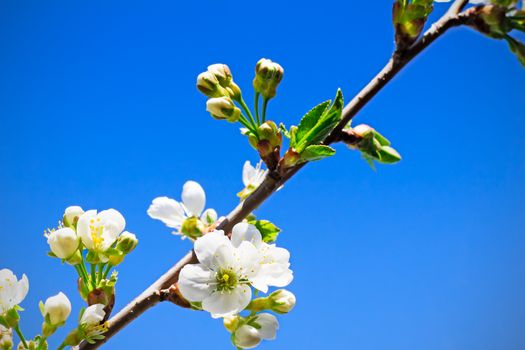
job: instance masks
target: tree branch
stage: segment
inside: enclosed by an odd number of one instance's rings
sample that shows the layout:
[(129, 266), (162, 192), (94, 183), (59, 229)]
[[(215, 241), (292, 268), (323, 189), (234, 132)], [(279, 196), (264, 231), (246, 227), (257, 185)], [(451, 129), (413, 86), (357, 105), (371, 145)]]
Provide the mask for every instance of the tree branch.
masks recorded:
[[(469, 0), (456, 0), (451, 6), (445, 15), (438, 20), (423, 36), (410, 47), (402, 52), (396, 51), (386, 65), (344, 108), (341, 121), (326, 139), (323, 143), (328, 144), (339, 141), (341, 132), (345, 125), (408, 63), (416, 56), (450, 28), (465, 23), (466, 17), (459, 13), (465, 6)], [(128, 324), (138, 317), (145, 311), (163, 300), (169, 300), (181, 306), (187, 306), (187, 302), (180, 297), (175, 287), (181, 270), (186, 264), (198, 263), (196, 256), (192, 250), (142, 293), (108, 321), (108, 330), (105, 334), (105, 339), (93, 344), (83, 343), (78, 348), (82, 350), (92, 350), (98, 348)], [(274, 172), (269, 174), (262, 183), (247, 199), (242, 202), (215, 228), (229, 233), (235, 224), (241, 221), (258, 207), (282, 185), (307, 163), (303, 163), (290, 169), (283, 175)]]

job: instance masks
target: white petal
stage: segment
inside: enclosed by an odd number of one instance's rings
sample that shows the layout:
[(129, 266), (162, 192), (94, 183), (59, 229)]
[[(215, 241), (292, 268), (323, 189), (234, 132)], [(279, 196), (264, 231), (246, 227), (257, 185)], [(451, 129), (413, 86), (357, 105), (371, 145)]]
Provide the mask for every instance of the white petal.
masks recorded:
[(240, 285), (231, 292), (227, 293), (215, 292), (207, 298), (203, 300), (202, 305), (203, 309), (211, 313), (213, 318), (217, 318), (239, 313), (241, 311), (249, 304), (252, 295), (250, 287), (246, 285)]
[(276, 332), (279, 327), (278, 319), (273, 315), (268, 313), (262, 313), (257, 315), (256, 323), (257, 323), (262, 327), (258, 331), (261, 338), (268, 340), (272, 340), (276, 338)]
[(183, 296), (188, 300), (194, 302), (200, 302), (211, 295), (214, 289), (215, 277), (215, 273), (212, 271), (199, 264), (191, 264), (184, 266), (180, 273), (178, 285)]
[(108, 236), (117, 238), (119, 234), (123, 232), (125, 228), (125, 220), (121, 213), (114, 209), (109, 209), (100, 212), (97, 216), (104, 224), (104, 231), (108, 231)]
[(183, 185), (182, 197), (182, 201), (184, 205), (188, 211), (191, 216), (200, 216), (205, 206), (206, 199), (204, 190), (197, 182), (193, 181), (188, 181)]
[(247, 241), (252, 243), (253, 245), (257, 247), (261, 244), (262, 240), (261, 234), (255, 226), (247, 223), (242, 222), (237, 224), (233, 227), (231, 240), (234, 247), (238, 247), (243, 241)]
[(243, 166), (242, 178), (243, 182), (244, 185), (247, 186), (251, 184), (256, 175), (256, 169), (251, 165), (250, 161), (246, 161)]
[(90, 220), (96, 217), (97, 211), (95, 210), (89, 210), (80, 216), (77, 225), (77, 233), (80, 237), (84, 245), (89, 249), (93, 249), (94, 247), (93, 241), (91, 235), (90, 224)]
[(147, 211), (148, 214), (151, 218), (160, 220), (168, 227), (179, 229), (182, 223), (185, 218), (184, 211), (180, 203), (170, 198), (166, 197), (156, 197), (152, 202), (150, 206)]
[(234, 250), (235, 258), (236, 268), (239, 274), (245, 277), (249, 278), (258, 274), (260, 267), (260, 257), (259, 252), (255, 246), (251, 243), (247, 241), (243, 241), (237, 249)]
[(234, 269), (237, 263), (236, 259), (235, 261), (234, 250), (235, 248), (230, 244), (225, 244), (218, 246), (214, 253), (211, 267), (214, 271), (218, 271), (221, 268)]
[(204, 211), (204, 212), (201, 216), (201, 221), (205, 223), (206, 225), (210, 225), (217, 221), (218, 216), (216, 211), (213, 209), (208, 209)]
[(15, 304), (17, 305), (21, 303), (25, 298), (28, 292), (29, 288), (29, 282), (27, 277), (24, 273), (22, 277), (17, 283), (16, 289)]
[(223, 231), (218, 230), (208, 233), (201, 237), (196, 240), (194, 246), (194, 250), (200, 263), (208, 267), (214, 266), (214, 256), (218, 247), (222, 245), (231, 245), (230, 240), (225, 236)]

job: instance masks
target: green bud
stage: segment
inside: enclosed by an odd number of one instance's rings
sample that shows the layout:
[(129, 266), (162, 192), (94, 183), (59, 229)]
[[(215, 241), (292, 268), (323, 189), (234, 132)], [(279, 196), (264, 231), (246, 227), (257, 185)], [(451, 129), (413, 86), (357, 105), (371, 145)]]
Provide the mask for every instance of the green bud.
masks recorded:
[(221, 86), (217, 78), (210, 72), (206, 71), (198, 75), (197, 80), (197, 87), (199, 91), (208, 97), (221, 97), (229, 95), (227, 91)]
[(20, 318), (19, 313), (18, 315), (17, 307), (14, 307), (6, 312), (1, 316), (0, 317), (0, 324), (6, 327), (7, 328), (16, 328), (18, 325)]
[(282, 135), (277, 125), (272, 121), (266, 121), (258, 127), (259, 141), (268, 141), (272, 149), (281, 146), (282, 142)]
[(216, 119), (221, 120), (226, 120), (230, 122), (235, 122), (240, 118), (241, 112), (239, 108), (235, 106), (232, 100), (228, 97), (219, 97), (215, 98), (211, 98), (207, 101), (206, 106), (207, 111)]
[(236, 101), (240, 101), (241, 99), (242, 94), (241, 90), (239, 86), (233, 82), (232, 81), (228, 87), (226, 87), (226, 90), (229, 94), (232, 99)]
[(381, 163), (390, 164), (398, 162), (401, 160), (401, 156), (396, 150), (389, 146), (382, 146), (378, 151), (378, 156), (379, 160)]
[(470, 9), (474, 14), (469, 24), (478, 31), (490, 37), (498, 39), (505, 38), (508, 32), (512, 30), (511, 22), (506, 18), (507, 9), (506, 7), (495, 5), (486, 5)]
[(279, 166), (282, 170), (293, 167), (301, 161), (301, 157), (299, 153), (294, 150), (296, 149), (293, 148), (289, 148), (291, 149), (288, 149), (279, 163)]
[(393, 21), (395, 29), (395, 39), (397, 47), (402, 50), (405, 49), (415, 42), (420, 35), (423, 29), (428, 16), (432, 12), (433, 6), (433, 0), (423, 0), (408, 2), (410, 1), (395, 0), (393, 7)]
[(223, 87), (228, 87), (232, 82), (232, 75), (230, 70), (228, 66), (224, 64), (214, 64), (209, 66), (208, 67), (208, 72), (212, 74), (217, 80), (219, 84)]
[(263, 58), (257, 62), (255, 70), (256, 75), (253, 81), (253, 86), (256, 92), (259, 92), (265, 99), (269, 99), (273, 98), (276, 94), (276, 90), (278, 86), (284, 75), (284, 71), (282, 67), (277, 63), (271, 61), (271, 60)]
[(128, 254), (134, 250), (138, 243), (138, 240), (135, 235), (129, 232), (125, 231), (119, 237), (117, 241), (116, 249), (120, 251), (124, 254)]
[(191, 239), (196, 239), (202, 236), (206, 228), (204, 224), (202, 222), (198, 217), (192, 216), (194, 217), (187, 218), (183, 223), (181, 227), (181, 233), (184, 233), (183, 234)]
[(269, 295), (270, 304), (271, 306), (271, 310), (275, 312), (280, 314), (284, 314), (290, 312), (294, 307), (296, 303), (296, 298), (294, 294), (289, 291), (283, 289), (279, 289)]

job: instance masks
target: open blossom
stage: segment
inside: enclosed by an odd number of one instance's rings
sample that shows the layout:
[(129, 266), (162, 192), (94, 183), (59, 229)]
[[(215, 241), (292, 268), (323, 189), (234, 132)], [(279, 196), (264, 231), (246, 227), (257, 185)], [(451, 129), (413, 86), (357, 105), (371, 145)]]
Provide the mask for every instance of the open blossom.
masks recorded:
[(51, 231), (48, 236), (47, 242), (49, 245), (51, 250), (57, 257), (62, 259), (66, 259), (72, 256), (77, 250), (79, 246), (80, 240), (76, 232), (72, 229), (68, 227), (64, 227), (54, 231)]
[(187, 265), (181, 270), (178, 286), (183, 296), (188, 300), (194, 302), (202, 302), (202, 308), (211, 313), (213, 318), (222, 317), (240, 312), (249, 304), (252, 294), (251, 288), (252, 280), (259, 271), (259, 258), (258, 251), (251, 242), (243, 242), (238, 247), (234, 247), (223, 231), (213, 231), (196, 240), (194, 250), (200, 263)]
[(66, 321), (69, 316), (71, 312), (71, 304), (69, 300), (66, 295), (61, 292), (54, 296), (48, 298), (44, 304), (43, 313), (44, 317), (49, 317), (49, 322), (53, 325), (58, 325), (62, 324)]
[(274, 244), (270, 244), (263, 242), (261, 234), (254, 225), (242, 222), (234, 226), (232, 232), (231, 241), (234, 247), (237, 247), (245, 241), (251, 242), (257, 249), (259, 253), (259, 259), (260, 273), (253, 278), (253, 286), (264, 293), (268, 292), (268, 286), (283, 287), (287, 286), (293, 279), (293, 272), (289, 269), (290, 265), (289, 261), (290, 255), (287, 249), (278, 247)]
[(81, 318), (79, 324), (89, 326), (97, 326), (104, 318), (106, 314), (104, 310), (105, 306), (102, 304), (95, 304), (86, 308)]
[(233, 333), (233, 341), (236, 346), (243, 349), (248, 349), (255, 348), (263, 339), (268, 340), (272, 340), (276, 338), (276, 332), (279, 327), (279, 323), (275, 316), (268, 313), (262, 313), (254, 316), (249, 322), (250, 323), (241, 326)]
[(0, 269), (0, 316), (4, 314), (8, 311), (12, 309), (23, 301), (29, 289), (29, 283), (25, 273), (19, 281), (10, 269)]
[(188, 181), (183, 185), (182, 196), (182, 202), (178, 202), (168, 197), (158, 197), (154, 199), (147, 211), (148, 215), (154, 219), (162, 221), (166, 226), (176, 229), (176, 234), (182, 234), (194, 238), (199, 237), (204, 229), (208, 226), (214, 223), (217, 219), (217, 213), (212, 209), (204, 210), (206, 199), (205, 193), (202, 187), (196, 181)]
[(292, 273), (289, 269), (289, 254), (286, 250), (262, 242), (261, 236), (255, 226), (244, 223), (239, 223), (233, 229), (231, 242), (225, 235), (223, 231), (213, 231), (198, 239), (195, 243), (194, 249), (200, 264), (187, 265), (182, 269), (179, 280), (179, 288), (183, 296), (191, 302), (202, 302), (202, 308), (211, 313), (213, 317), (222, 317), (241, 312), (249, 303), (252, 295), (251, 286), (266, 293), (268, 286), (283, 286), (289, 284), (293, 278)]
[[(103, 253), (109, 249), (123, 231), (125, 227), (125, 219), (116, 209), (109, 209), (99, 212), (98, 215), (96, 210), (90, 210), (81, 215), (77, 224), (77, 232), (86, 248), (97, 253)], [(101, 256), (102, 261), (108, 258)]]
[(263, 181), (268, 171), (261, 169), (262, 165), (262, 161), (258, 162), (255, 167), (249, 162), (251, 161), (246, 161), (243, 167), (242, 178), (245, 188), (237, 194), (241, 199), (244, 199), (259, 187), (259, 186)]

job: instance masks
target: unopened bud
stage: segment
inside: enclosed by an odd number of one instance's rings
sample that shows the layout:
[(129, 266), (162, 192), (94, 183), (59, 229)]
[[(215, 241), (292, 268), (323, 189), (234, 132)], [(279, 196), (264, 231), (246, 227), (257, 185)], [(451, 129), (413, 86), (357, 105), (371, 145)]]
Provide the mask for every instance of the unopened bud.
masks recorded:
[(208, 66), (208, 72), (212, 74), (217, 80), (222, 87), (228, 87), (232, 81), (232, 75), (230, 70), (228, 66), (224, 64), (215, 64)]
[(228, 96), (228, 92), (221, 86), (217, 78), (213, 74), (208, 71), (198, 74), (197, 81), (197, 87), (199, 91), (208, 97), (217, 97)]
[(13, 343), (13, 331), (11, 328), (7, 328), (0, 324), (0, 349), (3, 350), (8, 350), (12, 349)]
[(191, 217), (184, 220), (180, 232), (191, 239), (195, 239), (202, 236), (205, 231), (206, 228), (204, 224), (198, 217)]
[(289, 291), (281, 289), (269, 294), (269, 298), (271, 302), (271, 310), (275, 312), (280, 314), (284, 314), (290, 312), (294, 307), (296, 303), (296, 298), (294, 294)]
[(63, 223), (65, 227), (76, 227), (76, 225), (80, 216), (84, 213), (83, 209), (79, 206), (71, 206), (67, 208), (66, 207), (63, 217)]
[(226, 120), (230, 122), (234, 122), (238, 120), (241, 114), (241, 112), (239, 108), (235, 106), (235, 105), (231, 99), (227, 97), (219, 97), (215, 98), (211, 98), (207, 101), (206, 106), (207, 111), (216, 119), (222, 120)]
[(258, 133), (260, 141), (268, 141), (272, 149), (276, 147), (280, 147), (282, 143), (282, 136), (278, 127), (273, 121), (266, 121), (258, 127)]
[(138, 240), (135, 235), (127, 231), (125, 231), (118, 237), (116, 248), (124, 254), (128, 254), (132, 251), (134, 250), (138, 243)]
[(264, 98), (269, 99), (273, 98), (276, 94), (276, 89), (283, 77), (284, 73), (284, 69), (277, 63), (271, 61), (271, 60), (263, 58), (257, 62), (255, 70), (256, 75), (253, 81), (253, 86), (255, 90), (261, 94)]
[(505, 6), (493, 5), (487, 5), (469, 9), (469, 11), (475, 15), (469, 17), (473, 19), (468, 23), (475, 29), (484, 34), (490, 37), (500, 39), (505, 38), (508, 32), (512, 30), (511, 24), (506, 16), (508, 10)]
[(242, 95), (240, 87), (236, 84), (237, 83), (232, 82), (230, 84), (226, 89), (232, 99), (236, 101), (240, 101)]
[(78, 249), (80, 243), (80, 239), (72, 228), (66, 227), (59, 229), (51, 232), (48, 237), (47, 242), (49, 244), (50, 248), (54, 255), (61, 259), (67, 259), (71, 257)]
[[(48, 298), (45, 302), (42, 307), (42, 313), (46, 320), (46, 324), (49, 320), (49, 324), (53, 326), (59, 326), (65, 323), (71, 312), (71, 304), (69, 300), (66, 295), (61, 292), (54, 296)], [(45, 335), (49, 336), (50, 334)]]
[(357, 135), (363, 138), (370, 134), (374, 132), (374, 129), (368, 125), (364, 124), (360, 124), (353, 128), (352, 129)]
[(289, 148), (286, 152), (281, 160), (279, 164), (281, 170), (285, 170), (294, 166), (300, 162), (301, 158), (300, 153), (296, 152), (294, 148)]
[(236, 330), (234, 334), (233, 341), (236, 346), (243, 349), (249, 349), (254, 348), (260, 343), (262, 339), (257, 329), (249, 325), (243, 325)]
[(413, 44), (420, 35), (424, 27), (428, 15), (432, 10), (432, 1), (429, 1), (428, 4), (416, 4), (399, 1), (395, 1), (393, 7), (393, 21), (395, 29), (395, 39), (398, 50), (403, 50)]

